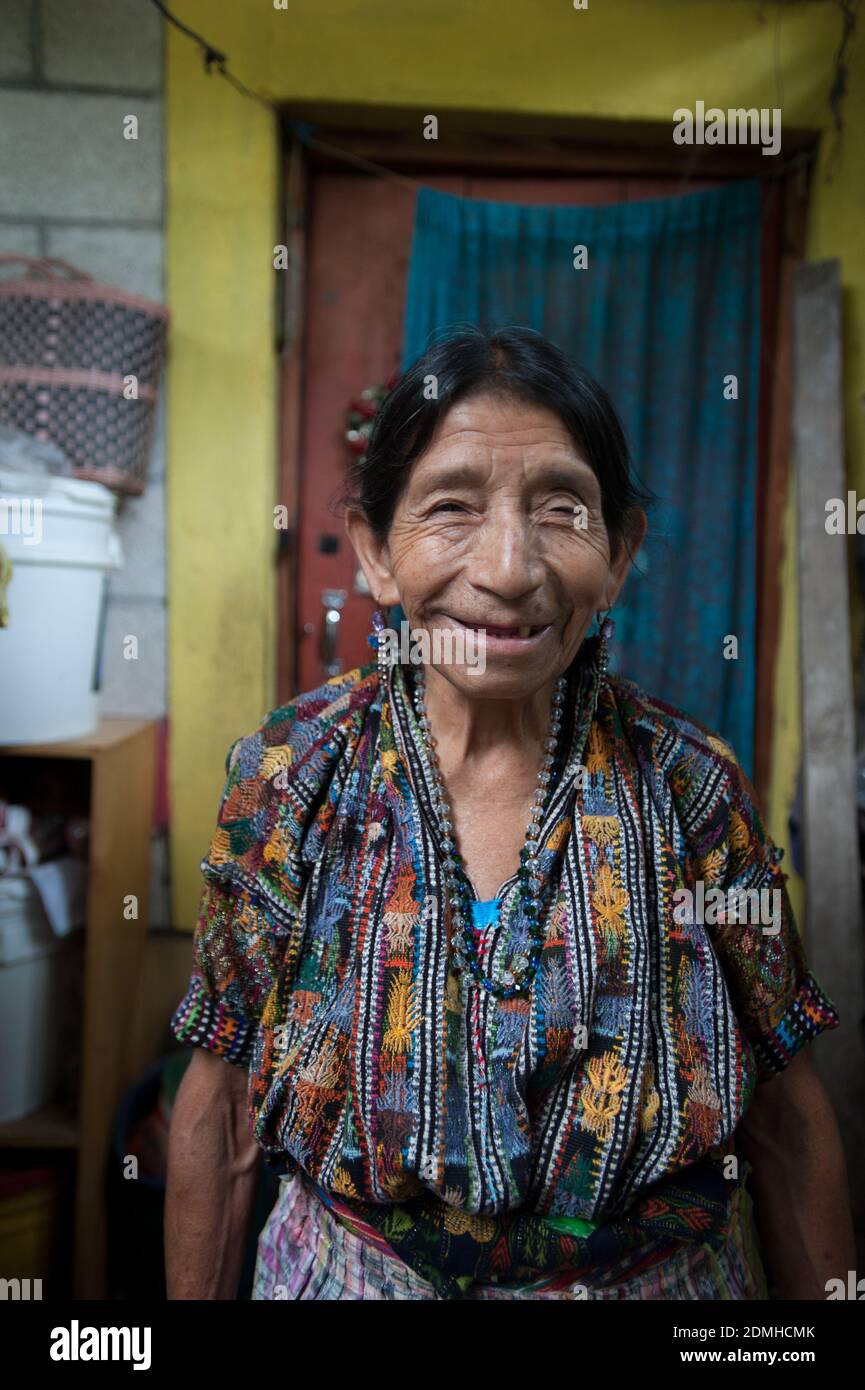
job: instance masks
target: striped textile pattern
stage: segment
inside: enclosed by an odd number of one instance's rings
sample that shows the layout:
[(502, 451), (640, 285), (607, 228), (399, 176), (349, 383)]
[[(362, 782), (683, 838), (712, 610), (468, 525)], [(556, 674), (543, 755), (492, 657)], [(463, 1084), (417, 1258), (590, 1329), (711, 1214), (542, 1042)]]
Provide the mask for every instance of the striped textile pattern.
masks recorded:
[[(278, 1198), (259, 1238), (252, 1294), (253, 1300), (346, 1301), (431, 1301), (443, 1298), (442, 1293), (389, 1250), (374, 1228), (356, 1220), (343, 1224), (334, 1217), (301, 1175), (282, 1178)], [(471, 1284), (464, 1298), (479, 1301), (511, 1299), (521, 1301), (767, 1300), (768, 1295), (750, 1196), (742, 1185), (733, 1201), (727, 1239), (719, 1252), (707, 1243), (685, 1245), (659, 1252), (653, 1242), (604, 1269), (574, 1278), (567, 1272), (518, 1285)]]
[[(171, 1022), (176, 1036), (249, 1068), (250, 1123), (270, 1162), (287, 1173), (302, 1170), (334, 1197), (357, 1203), (396, 1249), (401, 1204), (430, 1199), (441, 1209), (433, 1259), (519, 1212), (608, 1222), (644, 1202), (661, 1238), (691, 1240), (723, 1228), (737, 1184), (731, 1177), (727, 1201), (688, 1195), (687, 1176), (733, 1152), (733, 1134), (758, 1084), (780, 1072), (808, 1040), (839, 1023), (837, 1012), (810, 971), (791, 910), (779, 853), (765, 831), (752, 787), (726, 742), (618, 675), (602, 674), (589, 637), (569, 671), (563, 758), (540, 835), (546, 942), (530, 996), (501, 1001), (461, 982), (451, 969), (449, 902), (442, 883), (443, 854), (409, 688), (410, 670), (396, 665), (383, 683), (373, 663), (338, 677), (267, 716), (257, 731), (231, 745), (218, 821), (207, 858), (190, 985)], [(776, 890), (782, 913), (772, 932), (726, 920), (681, 921), (676, 894), (699, 883), (727, 891)], [(503, 886), (500, 922), (483, 936), (484, 970), (499, 978), (529, 939), (515, 878)], [(505, 1239), (487, 1253), (507, 1270), (516, 1256)], [(533, 1267), (524, 1243), (519, 1268)]]

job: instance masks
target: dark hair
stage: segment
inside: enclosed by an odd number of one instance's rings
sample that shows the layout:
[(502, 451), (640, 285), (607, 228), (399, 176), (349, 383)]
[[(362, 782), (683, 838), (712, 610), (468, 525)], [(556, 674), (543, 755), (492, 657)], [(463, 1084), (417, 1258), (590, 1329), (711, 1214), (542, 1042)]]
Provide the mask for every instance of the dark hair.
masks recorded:
[[(604, 388), (541, 333), (526, 327), (512, 326), (489, 331), (466, 327), (435, 343), (400, 377), (376, 413), (366, 455), (354, 461), (343, 500), (359, 508), (379, 538), (386, 538), (400, 496), (407, 482), (411, 466), (425, 451), (439, 422), (457, 402), (484, 393), (546, 406), (560, 418), (600, 481), (603, 517), (614, 549), (628, 535), (628, 517), (634, 507), (649, 505), (655, 497), (634, 480), (627, 441), (613, 403)], [(428, 378), (436, 378), (436, 398), (427, 400)]]

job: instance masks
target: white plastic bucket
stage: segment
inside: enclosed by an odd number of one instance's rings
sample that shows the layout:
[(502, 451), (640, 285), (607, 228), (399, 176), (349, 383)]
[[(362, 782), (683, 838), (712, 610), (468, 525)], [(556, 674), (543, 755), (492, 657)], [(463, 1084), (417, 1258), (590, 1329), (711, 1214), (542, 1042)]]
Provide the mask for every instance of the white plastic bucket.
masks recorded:
[(0, 628), (0, 744), (52, 741), (84, 736), (94, 731), (98, 718), (100, 649), (108, 571), (122, 564), (121, 542), (114, 529), (115, 498), (103, 484), (68, 477), (17, 472), (0, 465), (0, 542), (13, 564), (12, 576), (5, 593), (9, 625)]
[(15, 1120), (53, 1101), (58, 1081), (63, 989), (63, 943), (54, 938), (38, 892), (26, 876), (0, 876), (0, 1058), (0, 1122)]

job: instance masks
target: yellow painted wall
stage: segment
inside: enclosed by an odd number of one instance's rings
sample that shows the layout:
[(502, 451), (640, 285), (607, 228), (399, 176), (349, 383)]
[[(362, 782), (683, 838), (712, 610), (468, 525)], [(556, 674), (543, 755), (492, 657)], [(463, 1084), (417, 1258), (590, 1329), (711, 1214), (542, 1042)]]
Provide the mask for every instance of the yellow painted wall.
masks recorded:
[(277, 123), (266, 111), (238, 97), (223, 81), (205, 79), (188, 44), (168, 44), (166, 149), (168, 212), (167, 295), (172, 314), (167, 388), (170, 778), (173, 918), (182, 927), (194, 924), (200, 878), (198, 868), (214, 824), (228, 746), (240, 734), (252, 730), (273, 702), (275, 633), (272, 555), (276, 419), (273, 250), (277, 225)]
[[(192, 925), (199, 886), (198, 864), (212, 830), (227, 745), (251, 729), (273, 702), (274, 632), (271, 519), (276, 473), (273, 243), (276, 223), (278, 144), (275, 120), (216, 76), (206, 76), (194, 44), (170, 28), (167, 43), (168, 296), (173, 318), (168, 390), (172, 863), (175, 922)], [(564, 0), (289, 0), (283, 11), (262, 0), (176, 0), (178, 16), (229, 55), (231, 68), (245, 83), (279, 101), (331, 102), (417, 108), (419, 140), (422, 115), (432, 111), (445, 123), (449, 110), (644, 122), (670, 122), (678, 106), (781, 106), (786, 127), (830, 129), (827, 95), (842, 21), (835, 3), (779, 5), (742, 0), (600, 0), (579, 12)], [(865, 445), (861, 407), (865, 302), (861, 154), (865, 125), (865, 47), (859, 34), (852, 57), (845, 138), (829, 184), (820, 171), (814, 191), (809, 255), (841, 257), (845, 289), (850, 485), (865, 491)], [(785, 811), (799, 750), (794, 611), (788, 603), (778, 681), (777, 779), (769, 809), (770, 829), (786, 843)]]

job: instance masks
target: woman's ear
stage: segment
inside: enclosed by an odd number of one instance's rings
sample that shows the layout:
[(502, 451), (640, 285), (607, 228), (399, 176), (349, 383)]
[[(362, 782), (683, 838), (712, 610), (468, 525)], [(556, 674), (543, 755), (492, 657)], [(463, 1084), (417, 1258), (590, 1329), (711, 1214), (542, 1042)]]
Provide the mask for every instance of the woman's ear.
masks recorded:
[(387, 543), (378, 538), (363, 513), (357, 507), (347, 507), (345, 517), (345, 528), (372, 595), (379, 607), (388, 607), (398, 604), (400, 600), (391, 570)]
[(609, 580), (604, 596), (604, 607), (608, 609), (613, 607), (625, 582), (627, 576), (644, 540), (648, 526), (648, 516), (642, 508), (636, 507), (630, 513), (625, 532), (619, 539), (615, 555), (611, 561)]

